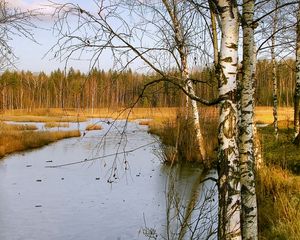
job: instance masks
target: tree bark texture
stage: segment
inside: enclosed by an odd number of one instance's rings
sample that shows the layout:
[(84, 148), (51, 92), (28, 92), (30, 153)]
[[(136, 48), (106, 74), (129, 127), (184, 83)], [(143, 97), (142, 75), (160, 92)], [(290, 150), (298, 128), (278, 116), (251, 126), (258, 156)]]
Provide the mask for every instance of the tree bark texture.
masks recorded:
[(255, 168), (254, 149), (254, 74), (255, 76), (254, 67), (255, 62), (254, 57), (254, 37), (253, 20), (255, 0), (243, 0), (243, 46), (243, 69), (242, 73), (241, 96), (240, 100), (241, 114), (239, 130), (239, 144), (240, 156), (241, 188), (242, 212), (242, 237), (246, 240), (255, 240), (258, 238), (257, 227), (257, 204), (255, 186), (255, 179), (254, 172)]
[(220, 103), (219, 133), (218, 137), (220, 146), (219, 153), (219, 227), (218, 231), (219, 239), (232, 239), (237, 240), (241, 239), (240, 215), (241, 215), (240, 183), (239, 160), (239, 152), (237, 142), (237, 121), (238, 117), (237, 110), (237, 101), (236, 96), (237, 86), (236, 77), (237, 79), (238, 49), (238, 31), (239, 25), (237, 5), (234, 1), (218, 0), (217, 5), (221, 20), (222, 35), (221, 44), (220, 56), (221, 76), (219, 90), (219, 94), (222, 99)]
[[(259, 136), (256, 125), (256, 124), (254, 121), (253, 128), (254, 147), (254, 156), (255, 168), (255, 172), (260, 168), (263, 163), (262, 154), (262, 148)], [(254, 83), (258, 82), (257, 81), (256, 75), (257, 57), (257, 51), (255, 42), (254, 41), (253, 54), (253, 71), (252, 78)], [(255, 109), (256, 101), (255, 103), (255, 98), (254, 96), (253, 102), (254, 107), (253, 108)], [(254, 86), (254, 94), (255, 96), (255, 90), (256, 90)], [(254, 116), (253, 119), (255, 119)], [(255, 86), (256, 84), (253, 85)], [(255, 114), (255, 110), (254, 111)]]
[[(203, 136), (201, 130), (200, 124), (200, 120), (198, 108), (197, 103), (196, 101), (192, 99), (191, 101), (191, 105), (193, 122), (194, 127), (197, 141), (197, 146), (198, 146), (201, 159), (205, 162), (207, 157), (206, 154), (206, 150), (205, 148)], [(186, 86), (187, 88), (188, 93), (195, 95), (193, 84), (191, 81), (191, 80), (187, 80)], [(187, 74), (187, 79), (188, 79), (188, 75)]]

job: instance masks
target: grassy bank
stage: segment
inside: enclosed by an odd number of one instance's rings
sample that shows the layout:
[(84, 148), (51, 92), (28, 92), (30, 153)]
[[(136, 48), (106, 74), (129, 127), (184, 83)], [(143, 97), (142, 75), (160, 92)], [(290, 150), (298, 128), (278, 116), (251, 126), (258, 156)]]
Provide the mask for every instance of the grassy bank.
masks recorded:
[(276, 142), (274, 135), (274, 130), (272, 126), (265, 127), (260, 129), (260, 135), (263, 148), (264, 156), (263, 154), (265, 163), (269, 166), (275, 165), (281, 167), (282, 169), (286, 169), (296, 174), (300, 174), (300, 148), (292, 143), (294, 134), (294, 132), (291, 125), (288, 129), (287, 123), (282, 123), (279, 132), (279, 137)]
[(271, 239), (286, 240), (296, 240), (300, 239), (300, 178), (277, 166), (265, 166), (259, 171), (257, 185), (257, 192), (259, 219), (259, 231), (260, 239), (267, 240)]
[(19, 151), (35, 148), (41, 147), (48, 144), (65, 138), (77, 137), (81, 136), (79, 131), (68, 131), (54, 132), (50, 132), (44, 131), (46, 132), (24, 131), (12, 131), (0, 130), (0, 158), (7, 154)]
[[(159, 118), (149, 122), (149, 132), (158, 136), (161, 140), (163, 144), (162, 148), (163, 148), (161, 155), (162, 161), (167, 162), (175, 162), (179, 160), (187, 162), (200, 162), (200, 157), (197, 148), (197, 144), (195, 140), (195, 134), (193, 126), (193, 122), (191, 118), (186, 119), (184, 112), (177, 111), (177, 118), (175, 114), (168, 118)], [(219, 110), (213, 107), (211, 108), (202, 108), (200, 111), (200, 123), (208, 158), (210, 163), (211, 162), (216, 159), (217, 139), (218, 111)]]
[[(262, 145), (264, 164), (257, 174), (257, 193), (259, 217), (259, 238), (265, 240), (269, 239), (292, 240), (300, 239), (300, 149), (292, 144), (293, 132), (292, 128), (293, 112), (292, 108), (279, 108), (279, 125), (280, 129), (278, 142), (274, 139), (272, 126), (258, 129)], [(78, 120), (90, 117), (130, 119), (145, 119), (139, 124), (149, 126), (149, 131), (159, 136), (164, 145), (160, 156), (163, 161), (172, 162), (180, 159), (189, 162), (200, 160), (195, 145), (191, 119), (187, 121), (177, 108), (137, 108), (132, 110), (128, 118), (129, 110), (123, 111), (119, 109), (95, 109), (93, 114), (91, 110), (79, 111), (72, 109), (65, 110), (57, 109), (41, 109), (35, 110), (30, 113), (18, 110), (6, 113), (1, 116), (7, 120), (14, 120), (27, 121), (31, 119), (44, 122), (61, 122), (65, 118)], [(47, 132), (43, 133), (23, 131), (27, 127), (5, 126), (3, 131), (0, 135), (0, 157), (11, 152), (25, 150), (30, 148), (39, 147), (62, 138), (79, 136), (79, 132)], [(218, 108), (201, 108), (200, 112), (202, 129), (209, 158), (213, 160), (216, 159), (218, 114)], [(272, 107), (256, 107), (256, 122), (272, 124)]]
[(0, 121), (5, 121), (24, 122), (81, 122), (86, 121), (86, 118), (82, 116), (79, 117), (75, 116), (65, 116), (63, 115), (59, 117), (51, 116), (45, 116), (25, 115), (3, 115), (1, 116), (0, 117)]
[[(131, 109), (119, 108), (98, 108), (93, 110), (91, 109), (70, 109), (52, 108), (48, 108), (34, 109), (30, 111), (23, 109), (11, 110), (3, 112), (0, 118), (5, 119), (4, 120), (13, 118), (17, 120), (27, 117), (28, 120), (32, 121), (36, 121), (49, 122), (49, 121), (56, 122), (61, 122), (67, 120), (68, 118), (76, 122), (78, 117), (80, 122), (82, 119), (83, 121), (87, 118), (110, 118), (127, 119), (131, 120), (136, 119), (161, 119), (172, 118), (176, 117), (176, 115), (178, 108), (171, 108), (164, 107), (160, 108), (135, 108)], [(59, 121), (52, 120), (56, 118)], [(49, 120), (46, 119), (49, 118)]]
[[(44, 108), (28, 110), (25, 109), (9, 110), (2, 112), (0, 116), (3, 119), (12, 119), (13, 117), (17, 121), (23, 118), (26, 120), (38, 122), (40, 121), (45, 122), (61, 122), (69, 120), (77, 122), (79, 117), (79, 121), (83, 121), (87, 118), (107, 118), (130, 119), (128, 120), (137, 119), (155, 119), (159, 121), (162, 119), (172, 119), (176, 118), (179, 108), (175, 107), (159, 107), (155, 108), (136, 108), (132, 109), (116, 108), (98, 108), (93, 110), (91, 109), (79, 109), (67, 108), (63, 109), (59, 108)], [(268, 107), (258, 106), (256, 109), (256, 121), (269, 124), (273, 122), (272, 107)], [(279, 113), (279, 121), (285, 121), (293, 119), (293, 109), (290, 107), (285, 107), (283, 108), (279, 108), (278, 115)], [(204, 111), (203, 117), (207, 114)], [(57, 121), (53, 120), (56, 118), (60, 120)], [(53, 118), (48, 120), (47, 118)]]
[(280, 123), (279, 138), (276, 142), (273, 127), (269, 126), (261, 129), (259, 131), (263, 149), (263, 153), (264, 165), (258, 173), (257, 189), (259, 216), (259, 224), (260, 238), (263, 239), (296, 240), (300, 239), (300, 158), (300, 148), (296, 146), (292, 143), (293, 137), (293, 133), (292, 126), (289, 120), (285, 121), (283, 119)]
[(88, 131), (98, 130), (102, 130), (103, 128), (101, 125), (97, 124), (89, 124), (86, 128), (85, 130)]
[[(279, 112), (279, 126), (280, 128), (278, 141), (275, 140), (272, 125), (259, 129), (259, 134), (262, 145), (264, 164), (257, 174), (257, 193), (259, 217), (259, 238), (265, 240), (271, 239), (286, 240), (300, 240), (300, 149), (292, 143), (293, 136), (292, 121), (292, 113), (291, 109), (281, 109)], [(145, 122), (145, 125), (149, 125), (151, 133), (158, 135), (164, 145), (162, 150), (161, 157), (164, 161), (170, 162), (174, 159), (188, 161), (197, 161), (197, 152), (195, 152), (195, 143), (192, 141), (194, 132), (190, 131), (191, 127), (191, 121), (184, 118), (179, 113), (179, 117), (163, 118), (152, 121)], [(210, 159), (216, 159), (217, 135), (217, 125), (218, 111), (213, 108), (205, 108), (200, 111), (202, 129), (207, 146), (206, 145)], [(261, 123), (268, 123), (272, 122), (272, 108), (259, 107), (256, 119)]]
[(31, 124), (24, 124), (20, 125), (18, 124), (8, 124), (0, 121), (0, 131), (19, 131), (32, 130), (36, 130), (38, 129), (35, 125)]

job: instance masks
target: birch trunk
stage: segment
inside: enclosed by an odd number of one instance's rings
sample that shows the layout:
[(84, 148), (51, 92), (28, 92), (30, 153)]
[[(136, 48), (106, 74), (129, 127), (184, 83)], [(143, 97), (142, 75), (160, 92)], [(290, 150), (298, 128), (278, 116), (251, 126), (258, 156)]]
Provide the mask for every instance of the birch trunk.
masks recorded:
[[(255, 171), (260, 168), (263, 162), (262, 155), (262, 148), (261, 144), (257, 130), (256, 124), (254, 121), (253, 129), (254, 147), (254, 157), (255, 167)], [(257, 51), (255, 43), (254, 42), (253, 55), (253, 72), (252, 76), (254, 84), (256, 81), (256, 73), (257, 55)], [(254, 108), (253, 106), (254, 113), (255, 115), (255, 99), (254, 97), (253, 102)], [(254, 95), (255, 93), (255, 88), (254, 90)]]
[[(278, 90), (277, 77), (276, 64), (275, 45), (276, 45), (275, 34), (277, 29), (278, 19), (278, 13), (276, 9), (275, 13), (273, 20), (273, 28), (271, 42), (271, 51), (272, 67), (272, 71), (273, 91), (273, 113), (274, 123), (273, 121), (274, 127), (274, 132), (276, 140), (278, 140)], [(276, 8), (277, 9), (278, 5), (278, 1), (276, 0), (275, 6)]]
[(241, 182), (242, 217), (242, 237), (246, 240), (255, 240), (258, 238), (257, 227), (257, 204), (255, 186), (255, 179), (254, 172), (255, 168), (254, 149), (254, 73), (254, 31), (252, 21), (253, 23), (254, 8), (255, 0), (243, 0), (243, 71), (240, 103), (241, 111), (239, 139), (240, 160)]
[(295, 139), (298, 138), (299, 138), (300, 130), (300, 111), (299, 107), (300, 99), (300, 2), (299, 4), (297, 16), (297, 34), (296, 53), (296, 82), (295, 86), (294, 105), (294, 123)]
[[(197, 103), (195, 100), (191, 100), (191, 106), (193, 122), (194, 127), (196, 136), (197, 143), (198, 149), (199, 147), (199, 152), (201, 159), (201, 160), (205, 161), (207, 157), (206, 154), (206, 150), (205, 148), (203, 136), (201, 132), (200, 123), (199, 113)], [(193, 84), (189, 79), (189, 75), (186, 73), (184, 73), (184, 78), (186, 78), (186, 85), (188, 93), (192, 95), (195, 95)]]
[[(169, 15), (172, 21), (173, 26), (174, 30), (174, 38), (178, 52), (180, 57), (181, 69), (182, 79), (185, 83), (185, 87), (188, 93), (195, 96), (195, 93), (192, 81), (189, 78), (188, 61), (187, 61), (189, 50), (187, 44), (187, 39), (184, 33), (185, 30), (183, 25), (180, 21), (180, 17), (177, 11), (176, 2), (173, 2), (173, 5), (167, 1), (163, 0), (162, 2), (166, 8)], [(196, 136), (197, 145), (201, 160), (206, 161), (206, 152), (202, 133), (201, 133), (199, 113), (197, 103), (195, 100), (191, 99), (191, 108), (194, 128)], [(187, 114), (189, 109), (189, 100), (187, 96), (186, 100)]]
[(241, 211), (239, 161), (239, 154), (237, 143), (237, 105), (236, 98), (237, 82), (236, 84), (238, 57), (238, 30), (239, 26), (237, 6), (232, 1), (222, 0), (218, 0), (217, 3), (221, 18), (222, 35), (220, 57), (220, 64), (222, 73), (220, 81), (219, 94), (222, 99), (220, 106), (219, 133), (219, 145), (220, 143), (219, 157), (219, 227), (218, 231), (219, 239), (233, 239), (237, 240), (241, 239), (240, 215)]

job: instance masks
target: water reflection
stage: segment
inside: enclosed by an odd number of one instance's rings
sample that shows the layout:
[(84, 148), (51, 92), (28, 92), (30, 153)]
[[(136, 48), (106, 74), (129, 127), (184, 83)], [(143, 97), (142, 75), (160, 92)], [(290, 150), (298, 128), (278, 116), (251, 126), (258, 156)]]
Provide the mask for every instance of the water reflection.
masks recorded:
[(166, 212), (167, 218), (164, 239), (217, 239), (217, 188), (216, 184), (212, 179), (216, 178), (216, 171), (204, 171), (199, 167), (188, 164), (186, 165), (182, 165), (177, 165), (171, 169), (167, 167), (164, 167), (164, 171), (168, 176), (168, 181), (166, 187)]

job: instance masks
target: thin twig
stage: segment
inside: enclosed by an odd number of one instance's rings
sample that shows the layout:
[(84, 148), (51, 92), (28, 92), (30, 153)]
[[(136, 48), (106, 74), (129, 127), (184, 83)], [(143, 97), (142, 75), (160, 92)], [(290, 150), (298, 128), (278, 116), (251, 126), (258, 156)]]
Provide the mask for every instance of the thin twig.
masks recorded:
[(135, 151), (147, 146), (151, 145), (155, 143), (157, 143), (157, 141), (154, 141), (147, 144), (140, 146), (136, 148), (121, 152), (113, 153), (97, 157), (74, 162), (64, 164), (48, 166), (44, 166), (47, 168), (57, 168), (67, 166), (79, 164), (84, 163), (91, 161), (102, 159), (107, 157), (114, 156), (122, 154), (127, 154)]

